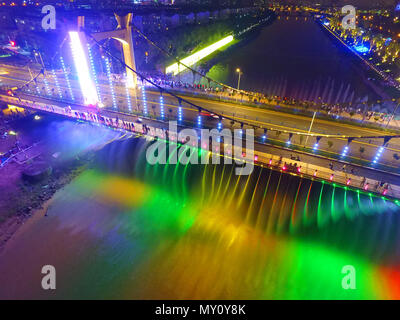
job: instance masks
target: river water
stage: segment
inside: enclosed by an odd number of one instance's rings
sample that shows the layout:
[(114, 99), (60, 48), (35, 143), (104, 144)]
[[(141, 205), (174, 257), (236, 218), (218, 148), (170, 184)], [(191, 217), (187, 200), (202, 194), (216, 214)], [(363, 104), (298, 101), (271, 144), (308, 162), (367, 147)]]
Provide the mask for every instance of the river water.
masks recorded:
[(235, 69), (240, 68), (243, 73), (241, 80), (240, 87), (245, 90), (309, 101), (320, 101), (328, 103), (356, 102), (365, 98), (376, 99), (377, 95), (371, 89), (364, 71), (361, 67), (362, 62), (351, 53), (325, 31), (312, 18), (302, 17), (278, 17), (272, 24), (263, 28), (257, 35), (220, 55), (211, 62), (212, 66), (208, 73), (211, 78), (235, 87), (238, 85), (238, 75)]
[[(40, 211), (23, 226), (0, 254), (0, 298), (41, 298), (212, 299), (373, 299), (400, 298), (400, 219), (398, 204), (331, 184), (324, 184), (258, 167), (249, 177), (237, 177), (230, 165), (211, 166), (147, 165), (145, 159), (146, 141), (133, 138), (109, 143), (97, 155), (95, 165), (57, 193), (48, 204), (47, 217)], [(234, 71), (239, 66), (243, 71), (243, 88), (269, 90), (278, 86), (272, 81), (279, 79), (283, 94), (312, 92), (317, 95), (321, 92), (327, 97), (362, 96), (366, 90), (351, 70), (352, 66), (348, 56), (327, 38), (313, 21), (302, 21), (292, 18), (288, 21), (280, 20), (262, 30), (257, 39), (249, 42), (245, 49), (237, 48), (229, 59), (222, 57), (215, 69), (226, 68), (225, 74), (214, 73), (232, 84), (236, 81)], [(56, 122), (48, 127), (62, 133), (64, 144), (72, 137), (72, 150), (83, 150), (93, 138), (93, 129), (81, 124), (59, 126)], [(57, 288), (54, 292), (41, 289), (41, 269), (45, 264), (56, 267)], [(356, 290), (343, 289), (344, 266), (352, 266), (356, 272)], [(115, 133), (111, 132), (97, 137), (97, 145), (106, 144)], [(335, 89), (321, 89), (330, 81)], [(309, 34), (306, 39), (299, 39), (298, 32)]]
[[(97, 153), (95, 164), (67, 186), (57, 192), (48, 204), (46, 217), (41, 210), (22, 227), (0, 254), (0, 298), (56, 298), (189, 299), (325, 299), (400, 298), (400, 275), (398, 270), (400, 233), (399, 206), (393, 202), (330, 184), (325, 184), (257, 167), (250, 176), (235, 176), (232, 165), (149, 165), (145, 158), (147, 142), (139, 137), (110, 143)], [(49, 264), (56, 268), (57, 283), (55, 292), (41, 289), (41, 268)], [(69, 128), (63, 124), (65, 137), (75, 132), (74, 150), (81, 140), (86, 143), (93, 130), (83, 124)], [(342, 269), (349, 265), (356, 269), (357, 290), (344, 290)]]

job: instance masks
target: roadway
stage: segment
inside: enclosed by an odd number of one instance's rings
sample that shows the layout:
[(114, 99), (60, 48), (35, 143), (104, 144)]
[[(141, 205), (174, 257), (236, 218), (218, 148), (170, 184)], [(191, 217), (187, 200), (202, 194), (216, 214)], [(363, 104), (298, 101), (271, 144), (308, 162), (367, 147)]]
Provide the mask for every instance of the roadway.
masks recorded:
[[(286, 113), (273, 110), (257, 108), (233, 103), (204, 99), (200, 97), (192, 97), (184, 96), (185, 99), (199, 106), (239, 121), (274, 130), (268, 132), (268, 138), (275, 143), (283, 143), (288, 140), (289, 134), (283, 131), (295, 131), (301, 133), (307, 133), (311, 123), (311, 117)], [(372, 129), (349, 124), (320, 119), (316, 119), (310, 133), (316, 135), (322, 134), (356, 136), (384, 135), (385, 133), (376, 129)], [(344, 160), (351, 161), (362, 161), (367, 158), (372, 161), (378, 149), (383, 144), (383, 139), (360, 139), (351, 142), (349, 154)], [(30, 79), (30, 73), (28, 69), (11, 66), (0, 66), (0, 79), (2, 84), (10, 87), (22, 85)], [(379, 162), (395, 170), (399, 167), (398, 160), (394, 159), (394, 154), (400, 154), (400, 138), (391, 140)], [(325, 154), (340, 155), (347, 142), (347, 138), (324, 138), (319, 142), (319, 147)], [(159, 93), (152, 88), (146, 88), (146, 102), (149, 116), (161, 117)], [(165, 119), (177, 119), (178, 105), (176, 99), (164, 94), (164, 109)], [(127, 100), (126, 87), (115, 84), (114, 88), (118, 109), (127, 112), (129, 108)], [(140, 88), (136, 93), (131, 91), (131, 112), (141, 112), (144, 104), (142, 92)], [(108, 106), (112, 101), (109, 85), (100, 79), (99, 86), (103, 103)], [(183, 117), (187, 120), (195, 122), (198, 114), (198, 109), (191, 106), (183, 104)], [(303, 146), (307, 143), (307, 147), (313, 147), (316, 139), (312, 137), (308, 139), (295, 134), (291, 142), (295, 146)], [(58, 90), (52, 75), (48, 72), (47, 83), (55, 98), (59, 96)], [(63, 95), (68, 97), (69, 91), (62, 74), (58, 73), (58, 81)], [(76, 99), (80, 99), (80, 89), (76, 80), (70, 79), (71, 86)], [(38, 85), (41, 91), (47, 91), (41, 75), (38, 80)], [(230, 121), (224, 121), (224, 127), (232, 127)], [(264, 132), (258, 128), (255, 135), (262, 136)], [(215, 125), (217, 121), (215, 119), (208, 124)], [(38, 70), (31, 70), (31, 74), (36, 74)], [(232, 128), (240, 128), (238, 122)], [(34, 88), (32, 84), (30, 90), (34, 93)]]

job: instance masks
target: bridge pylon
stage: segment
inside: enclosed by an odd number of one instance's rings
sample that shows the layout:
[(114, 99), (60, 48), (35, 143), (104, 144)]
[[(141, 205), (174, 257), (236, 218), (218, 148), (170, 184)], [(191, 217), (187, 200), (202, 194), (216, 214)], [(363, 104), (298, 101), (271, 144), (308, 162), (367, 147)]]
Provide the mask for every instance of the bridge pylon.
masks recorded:
[(117, 29), (111, 31), (101, 32), (90, 34), (96, 41), (100, 41), (106, 39), (112, 38), (118, 40), (122, 44), (124, 60), (125, 64), (131, 68), (127, 67), (126, 69), (127, 79), (127, 83), (129, 88), (136, 88), (137, 84), (137, 76), (130, 68), (136, 70), (136, 67), (134, 51), (134, 45), (132, 27), (131, 25), (133, 14), (129, 12), (126, 16), (121, 16), (114, 14), (116, 19), (118, 23)]

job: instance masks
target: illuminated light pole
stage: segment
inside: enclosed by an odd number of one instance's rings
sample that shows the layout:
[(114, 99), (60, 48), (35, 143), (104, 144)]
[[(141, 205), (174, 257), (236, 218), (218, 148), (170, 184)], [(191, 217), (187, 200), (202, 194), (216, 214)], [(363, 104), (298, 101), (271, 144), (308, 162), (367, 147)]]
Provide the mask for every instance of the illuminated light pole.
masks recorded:
[(142, 82), (142, 92), (143, 108), (143, 113), (146, 117), (148, 114), (147, 103), (147, 99), (145, 90), (145, 86)]
[(289, 136), (289, 138), (286, 143), (287, 143), (288, 146), (290, 146), (292, 142), (291, 139), (292, 141), (293, 133), (290, 133)]
[(202, 125), (201, 109), (198, 110), (197, 123), (197, 125), (200, 129)]
[(319, 141), (320, 141), (322, 137), (317, 137), (316, 140), (316, 142), (313, 147), (313, 151), (316, 151), (319, 147)]
[(64, 61), (63, 57), (60, 57), (60, 59), (62, 67), (64, 74), (64, 76), (66, 80), (67, 85), (71, 98), (73, 101), (75, 100), (74, 97), (70, 81), (68, 75), (66, 67)]
[(349, 146), (353, 139), (354, 138), (348, 138), (348, 142), (346, 146), (344, 148), (341, 155), (343, 158), (346, 157), (349, 151)]
[(264, 129), (264, 133), (262, 137), (262, 140), (264, 143), (267, 138), (267, 129)]
[(385, 137), (384, 140), (383, 144), (378, 150), (373, 161), (373, 164), (377, 164), (390, 140), (393, 138), (389, 136), (390, 137)]
[(125, 73), (125, 80), (126, 78), (125, 84), (126, 95), (128, 107), (129, 112), (132, 112), (132, 106), (130, 94), (129, 89), (128, 77), (126, 75)]
[(385, 148), (383, 147), (385, 146), (381, 146), (378, 150), (377, 155), (376, 153), (375, 157), (373, 161), (373, 164), (377, 164), (382, 155), (383, 152)]
[(78, 78), (84, 100), (85, 105), (96, 105), (98, 102), (98, 98), (97, 93), (95, 87), (91, 78), (88, 64), (85, 52), (82, 45), (81, 36), (78, 32), (72, 31), (69, 34), (71, 42), (70, 43), (75, 66), (78, 76)]
[(183, 111), (182, 106), (182, 102), (179, 98), (178, 116), (178, 121), (181, 122), (183, 121)]
[(37, 79), (34, 80), (35, 84), (36, 90), (39, 96), (40, 94), (41, 96), (41, 92), (39, 86), (37, 82)]
[(117, 105), (116, 100), (114, 87), (112, 78), (111, 73), (111, 68), (109, 60), (106, 56), (104, 59), (105, 60), (106, 68), (107, 75), (110, 89), (112, 98), (113, 108), (116, 109), (117, 109)]
[(222, 116), (221, 118), (220, 116), (219, 121), (217, 125), (218, 132), (219, 131), (223, 130), (222, 129)]
[(55, 82), (59, 97), (61, 98), (59, 99), (63, 99), (63, 97), (59, 83), (54, 69), (52, 69), (52, 74)]
[(40, 52), (34, 50), (34, 55), (37, 62), (38, 62), (37, 57), (41, 58), (40, 59), (40, 62), (44, 70), (44, 68), (45, 68), (43, 60)]
[(162, 119), (164, 120), (165, 116), (164, 109), (164, 99), (162, 94), (161, 92), (159, 100), (160, 106), (160, 114)]
[(240, 68), (237, 68), (236, 71), (238, 74), (238, 81), (237, 90), (240, 90), (240, 85), (241, 77), (243, 74), (243, 73)]
[(49, 85), (44, 73), (43, 71), (43, 79), (45, 86), (46, 92), (48, 96), (51, 96), (51, 93)]
[(100, 104), (102, 104), (101, 98), (100, 89), (98, 81), (95, 67), (92, 54), (91, 49), (89, 44), (87, 44), (89, 60), (90, 62), (91, 70), (93, 78), (95, 85), (98, 98)]
[(349, 149), (349, 145), (346, 145), (342, 152), (341, 156), (344, 157), (346, 157), (348, 153)]

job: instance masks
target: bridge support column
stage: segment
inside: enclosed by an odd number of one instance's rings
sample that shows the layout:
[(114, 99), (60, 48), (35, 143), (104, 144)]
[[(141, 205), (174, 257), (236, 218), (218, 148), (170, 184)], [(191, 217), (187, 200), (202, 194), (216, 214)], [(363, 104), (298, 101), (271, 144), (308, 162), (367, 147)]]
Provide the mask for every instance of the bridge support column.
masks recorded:
[(118, 40), (122, 45), (124, 60), (125, 64), (129, 67), (126, 68), (127, 79), (129, 88), (136, 88), (137, 84), (137, 78), (136, 73), (131, 70), (132, 69), (136, 71), (135, 57), (134, 52), (134, 46), (132, 25), (132, 12), (124, 16), (119, 16), (115, 13), (115, 17), (118, 23), (118, 26), (116, 30), (103, 32), (92, 34), (93, 38), (97, 41), (112, 38)]

